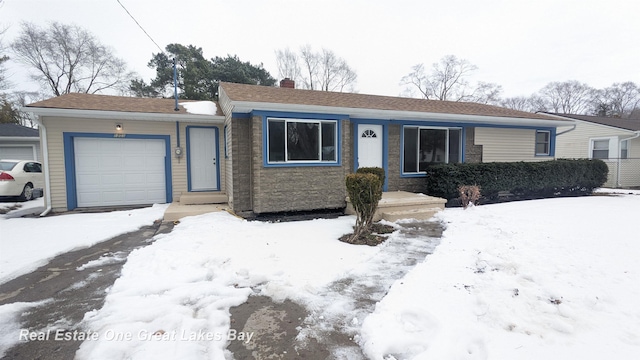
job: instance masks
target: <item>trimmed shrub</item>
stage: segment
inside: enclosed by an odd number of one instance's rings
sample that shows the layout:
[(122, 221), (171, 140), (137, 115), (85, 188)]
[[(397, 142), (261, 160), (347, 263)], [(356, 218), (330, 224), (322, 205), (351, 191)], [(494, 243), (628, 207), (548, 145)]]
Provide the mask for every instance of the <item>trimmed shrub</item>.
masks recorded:
[(380, 179), (381, 184), (384, 185), (385, 179), (385, 172), (383, 168), (377, 167), (363, 167), (357, 169), (356, 173), (370, 173), (378, 176)]
[(382, 184), (378, 175), (371, 173), (355, 173), (346, 176), (346, 187), (350, 201), (357, 215), (356, 225), (354, 229), (353, 239), (356, 239), (369, 230), (373, 221), (373, 217), (377, 209), (378, 203), (382, 196)]
[(500, 193), (508, 193), (518, 198), (541, 198), (548, 197), (590, 194), (594, 188), (600, 187), (607, 181), (608, 167), (602, 160), (577, 159), (577, 160), (561, 159), (552, 161), (536, 162), (506, 162), (484, 163), (443, 164), (431, 166), (427, 171), (427, 191), (429, 195), (441, 197), (450, 200), (458, 198), (459, 194), (459, 187), (468, 184), (476, 184), (482, 188), (483, 198), (482, 202), (493, 202), (498, 200)]

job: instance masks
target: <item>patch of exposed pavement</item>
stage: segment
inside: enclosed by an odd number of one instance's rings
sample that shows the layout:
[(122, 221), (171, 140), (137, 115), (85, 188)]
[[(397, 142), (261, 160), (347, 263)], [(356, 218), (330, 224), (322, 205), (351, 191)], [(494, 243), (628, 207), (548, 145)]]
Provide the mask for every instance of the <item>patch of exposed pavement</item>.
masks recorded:
[[(57, 256), (47, 264), (34, 271), (0, 285), (0, 305), (15, 303), (31, 303), (38, 304), (20, 313), (19, 319), (20, 329), (16, 329), (16, 339), (20, 337), (19, 330), (26, 330), (31, 333), (45, 333), (49, 331), (49, 340), (42, 339), (33, 341), (23, 340), (9, 349), (5, 349), (3, 359), (73, 359), (82, 341), (73, 339), (73, 331), (82, 332), (79, 324), (87, 312), (102, 307), (107, 291), (119, 276), (122, 267), (129, 253), (135, 249), (150, 244), (150, 240), (157, 234), (171, 232), (172, 224), (158, 221), (154, 225), (143, 227), (136, 231), (118, 236), (85, 249), (70, 252)], [(57, 332), (70, 341), (55, 341), (53, 335)]]

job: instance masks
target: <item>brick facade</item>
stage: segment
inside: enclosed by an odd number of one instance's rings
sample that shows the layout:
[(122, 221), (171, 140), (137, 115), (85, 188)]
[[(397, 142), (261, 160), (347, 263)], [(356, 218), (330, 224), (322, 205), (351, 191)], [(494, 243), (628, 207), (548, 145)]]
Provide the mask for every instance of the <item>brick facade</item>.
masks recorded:
[(312, 166), (264, 167), (262, 116), (255, 116), (250, 119), (233, 119), (233, 139), (232, 143), (234, 184), (233, 189), (233, 210), (239, 213), (252, 212), (256, 214), (289, 211), (299, 211), (323, 209), (337, 209), (346, 207), (346, 199), (345, 177), (352, 169), (351, 126), (348, 120), (341, 121), (342, 141), (341, 155), (342, 166)]
[(478, 163), (482, 162), (482, 158), (483, 146), (475, 144), (475, 127), (466, 127), (465, 130), (465, 163)]
[[(336, 209), (345, 207), (346, 188), (344, 184), (345, 176), (353, 171), (353, 154), (355, 150), (352, 137), (356, 125), (347, 120), (341, 120), (342, 141), (341, 154), (342, 166), (312, 166), (264, 167), (263, 132), (262, 116), (255, 116), (251, 118), (232, 119), (232, 149), (233, 199), (232, 208), (239, 213), (252, 212), (258, 214), (263, 213), (325, 209)], [(388, 191), (405, 191), (423, 193), (427, 191), (425, 177), (401, 177), (401, 124), (388, 124)], [(470, 127), (465, 130), (465, 162), (480, 162), (482, 158), (482, 146), (474, 144), (474, 128)]]
[(252, 147), (251, 120), (242, 118), (237, 119), (235, 118), (231, 120), (232, 132), (231, 151), (232, 157), (231, 157), (233, 180), (233, 193), (231, 206), (234, 211), (240, 213), (252, 210), (251, 197), (252, 178), (251, 175)]

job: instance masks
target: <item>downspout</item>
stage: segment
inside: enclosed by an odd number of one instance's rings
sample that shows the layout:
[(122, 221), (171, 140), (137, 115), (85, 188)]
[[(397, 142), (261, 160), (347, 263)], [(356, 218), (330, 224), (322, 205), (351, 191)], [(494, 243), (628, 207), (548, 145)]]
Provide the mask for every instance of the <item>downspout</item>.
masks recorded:
[[(636, 131), (634, 135), (628, 138), (622, 139), (619, 140), (618, 147), (618, 152), (620, 152), (622, 142), (625, 141), (631, 140), (640, 137), (640, 131)], [(618, 156), (617, 173), (617, 187), (621, 187), (622, 185), (620, 181), (621, 166), (621, 161), (620, 156)]]
[(572, 128), (569, 129), (561, 132), (560, 133), (556, 133), (556, 137), (558, 136), (572, 131), (575, 130), (577, 125), (573, 123)]
[(45, 186), (45, 197), (47, 206), (43, 212), (38, 216), (42, 217), (46, 216), (52, 209), (50, 185), (49, 161), (48, 150), (48, 145), (46, 128), (43, 123), (36, 114), (35, 120), (39, 127), (40, 131), (40, 137), (42, 141), (41, 148), (42, 153), (43, 157), (44, 168)]
[[(575, 130), (577, 126), (578, 125), (574, 123), (571, 128), (555, 134), (556, 140), (555, 139), (556, 149), (557, 147), (557, 137), (559, 136)], [(557, 156), (554, 152), (554, 159), (557, 159)]]

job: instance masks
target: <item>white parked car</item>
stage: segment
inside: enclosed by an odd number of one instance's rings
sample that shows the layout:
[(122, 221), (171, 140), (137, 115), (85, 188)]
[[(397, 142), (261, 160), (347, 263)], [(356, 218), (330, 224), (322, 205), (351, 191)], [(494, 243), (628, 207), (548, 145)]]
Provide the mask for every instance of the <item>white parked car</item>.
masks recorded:
[(42, 166), (40, 162), (29, 160), (0, 160), (0, 197), (19, 197), (20, 200), (27, 201), (34, 198), (34, 189), (42, 189), (44, 184), (44, 179), (42, 171)]

